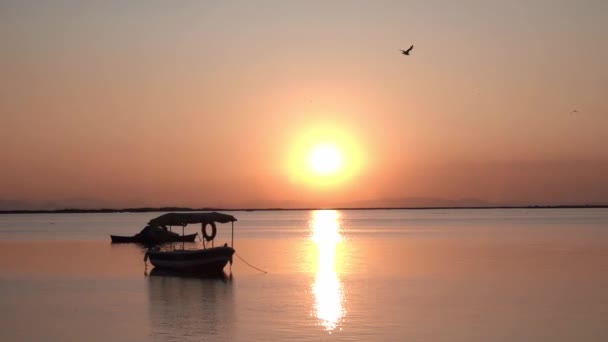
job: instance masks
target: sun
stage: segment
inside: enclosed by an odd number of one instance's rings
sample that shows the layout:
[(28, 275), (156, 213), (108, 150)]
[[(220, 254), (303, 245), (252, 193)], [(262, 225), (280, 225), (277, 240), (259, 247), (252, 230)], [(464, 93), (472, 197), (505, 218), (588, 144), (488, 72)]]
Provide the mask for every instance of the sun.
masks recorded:
[(363, 161), (364, 152), (359, 139), (349, 130), (345, 124), (339, 125), (319, 124), (306, 129), (299, 128), (300, 132), (293, 134), (293, 141), (285, 145), (286, 162), (285, 169), (288, 181), (292, 184), (300, 186), (302, 190), (321, 191), (337, 191), (343, 188), (361, 174), (364, 165)]
[(339, 172), (342, 167), (343, 159), (341, 151), (336, 145), (328, 144), (320, 144), (315, 146), (311, 149), (308, 162), (311, 170), (314, 174), (325, 176), (333, 175)]

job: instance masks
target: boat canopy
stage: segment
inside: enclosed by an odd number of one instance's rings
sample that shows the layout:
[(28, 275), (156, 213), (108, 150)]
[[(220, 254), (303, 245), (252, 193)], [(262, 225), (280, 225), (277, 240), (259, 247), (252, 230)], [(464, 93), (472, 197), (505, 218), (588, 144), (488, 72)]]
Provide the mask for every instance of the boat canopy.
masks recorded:
[(225, 223), (237, 221), (237, 220), (234, 216), (216, 212), (209, 213), (170, 213), (164, 214), (156, 218), (150, 220), (148, 224), (155, 226), (185, 226), (189, 224), (195, 224), (200, 223), (204, 224), (219, 223)]

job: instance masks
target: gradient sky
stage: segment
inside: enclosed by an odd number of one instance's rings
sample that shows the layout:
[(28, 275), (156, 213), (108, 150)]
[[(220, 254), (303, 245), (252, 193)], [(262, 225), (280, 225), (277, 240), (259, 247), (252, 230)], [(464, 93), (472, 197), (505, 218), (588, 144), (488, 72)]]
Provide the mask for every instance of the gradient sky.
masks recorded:
[[(39, 203), (54, 201), (78, 206), (177, 205), (192, 206), (391, 205), (403, 198), (475, 199), (503, 204), (608, 204), (608, 1), (602, 1), (162, 1), (5, 1), (0, 2), (0, 122), (1, 136), (0, 200)], [(292, 171), (301, 155), (299, 141), (314, 139), (339, 139), (358, 164), (342, 179), (329, 185), (294, 179)], [(410, 44), (416, 45), (410, 57), (399, 55)]]

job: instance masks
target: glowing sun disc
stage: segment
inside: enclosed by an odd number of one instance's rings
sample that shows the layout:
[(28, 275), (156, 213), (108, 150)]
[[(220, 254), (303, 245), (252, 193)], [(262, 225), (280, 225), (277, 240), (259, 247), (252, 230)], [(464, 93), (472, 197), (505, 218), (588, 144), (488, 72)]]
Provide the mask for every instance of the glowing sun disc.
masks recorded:
[(310, 167), (313, 172), (320, 175), (330, 175), (336, 173), (341, 168), (342, 164), (342, 156), (340, 150), (336, 146), (327, 144), (315, 146), (310, 153), (309, 162)]

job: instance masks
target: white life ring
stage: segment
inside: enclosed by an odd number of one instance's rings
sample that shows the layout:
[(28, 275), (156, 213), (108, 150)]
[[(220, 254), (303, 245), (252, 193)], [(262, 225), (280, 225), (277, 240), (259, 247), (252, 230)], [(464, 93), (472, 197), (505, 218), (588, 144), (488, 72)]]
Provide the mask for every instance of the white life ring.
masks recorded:
[[(215, 238), (217, 233), (217, 229), (215, 223), (213, 222), (209, 222), (211, 223), (205, 223), (205, 224), (202, 228), (202, 234), (206, 241), (211, 241)], [(207, 230), (207, 225), (210, 225), (211, 227), (211, 231), (209, 234)]]

